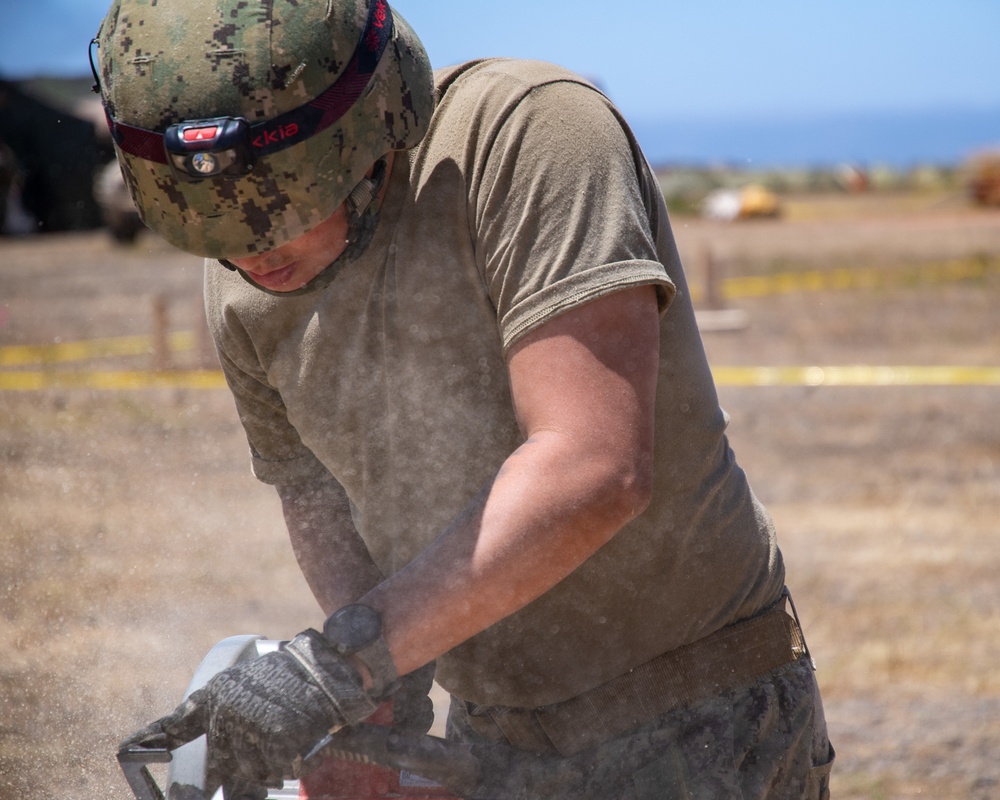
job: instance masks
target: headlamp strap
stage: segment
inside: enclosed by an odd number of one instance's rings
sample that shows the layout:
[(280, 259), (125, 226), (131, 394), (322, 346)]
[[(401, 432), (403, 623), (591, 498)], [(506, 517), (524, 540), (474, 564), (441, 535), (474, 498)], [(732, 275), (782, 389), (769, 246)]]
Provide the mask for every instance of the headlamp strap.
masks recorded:
[[(250, 160), (286, 149), (314, 136), (338, 122), (361, 96), (368, 86), (393, 33), (392, 12), (386, 0), (374, 0), (370, 3), (367, 21), (351, 60), (335, 82), (314, 99), (271, 120), (248, 126), (246, 144)], [(116, 121), (105, 103), (106, 117), (115, 142), (124, 153), (158, 163), (169, 164), (164, 134)], [(190, 149), (194, 152), (208, 150), (205, 142), (193, 141)], [(185, 128), (200, 125), (198, 120), (179, 123)]]

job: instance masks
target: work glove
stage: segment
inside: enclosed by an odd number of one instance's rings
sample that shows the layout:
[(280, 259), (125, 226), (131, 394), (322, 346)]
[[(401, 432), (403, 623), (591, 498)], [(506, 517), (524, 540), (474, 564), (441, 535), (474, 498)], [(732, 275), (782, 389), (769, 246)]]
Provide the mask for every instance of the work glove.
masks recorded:
[(219, 672), (202, 688), (192, 693), (175, 711), (130, 736), (120, 745), (122, 750), (138, 747), (175, 749), (203, 734), (207, 735), (206, 796), (210, 798), (221, 785), (228, 799), (261, 796), (260, 787), (281, 786), (283, 779), (295, 777), (295, 762), (326, 734), (370, 717), (379, 704), (365, 692), (358, 672), (333, 650), (329, 642), (318, 632), (310, 629), (298, 635), (279, 650)]
[(429, 694), (432, 687), (435, 671), (435, 663), (431, 663), (399, 678), (399, 687), (392, 696), (393, 702), (393, 728), (403, 736), (418, 738), (426, 734), (430, 729), (434, 720), (434, 706)]

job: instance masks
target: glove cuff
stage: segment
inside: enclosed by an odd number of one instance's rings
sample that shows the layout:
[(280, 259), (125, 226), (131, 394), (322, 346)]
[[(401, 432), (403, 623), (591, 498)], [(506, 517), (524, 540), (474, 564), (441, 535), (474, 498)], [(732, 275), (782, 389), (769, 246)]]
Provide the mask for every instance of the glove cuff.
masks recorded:
[(392, 655), (383, 636), (381, 617), (375, 609), (362, 604), (350, 604), (329, 615), (324, 625), (323, 634), (335, 652), (342, 656), (352, 656), (358, 659), (370, 673), (373, 683), (370, 694), (375, 698), (385, 699), (399, 688), (399, 678)]
[(334, 652), (322, 634), (311, 628), (299, 634), (284, 646), (285, 651), (295, 659), (321, 689), (347, 725), (353, 725), (372, 715), (379, 706), (365, 690), (361, 678), (353, 668)]

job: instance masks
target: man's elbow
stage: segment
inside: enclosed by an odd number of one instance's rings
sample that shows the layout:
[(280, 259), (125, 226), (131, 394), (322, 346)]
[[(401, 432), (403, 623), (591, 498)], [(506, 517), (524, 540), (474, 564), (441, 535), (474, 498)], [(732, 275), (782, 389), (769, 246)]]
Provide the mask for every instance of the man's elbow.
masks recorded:
[(607, 494), (609, 507), (614, 509), (612, 513), (621, 527), (638, 517), (647, 509), (651, 502), (653, 489), (652, 467), (633, 463), (627, 468), (616, 471), (615, 477), (611, 480)]

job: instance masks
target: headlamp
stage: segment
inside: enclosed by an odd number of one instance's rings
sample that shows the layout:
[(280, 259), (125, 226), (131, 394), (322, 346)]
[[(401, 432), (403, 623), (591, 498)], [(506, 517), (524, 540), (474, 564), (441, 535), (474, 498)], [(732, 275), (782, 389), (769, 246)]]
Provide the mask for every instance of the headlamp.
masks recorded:
[[(366, 92), (394, 31), (391, 10), (385, 0), (376, 0), (370, 4), (368, 18), (355, 52), (334, 83), (313, 99), (270, 120), (253, 124), (241, 117), (222, 117), (184, 121), (172, 125), (163, 133), (128, 124), (116, 119), (108, 102), (104, 103), (107, 120), (114, 142), (123, 153), (157, 163), (167, 163), (178, 181), (191, 182), (218, 177), (241, 177), (252, 171), (255, 160), (293, 146), (325, 130), (338, 122)], [(94, 80), (94, 91), (103, 94), (93, 54), (96, 39), (91, 42), (89, 54)]]
[(237, 177), (245, 175), (253, 169), (254, 156), (251, 140), (251, 125), (245, 118), (219, 117), (210, 119), (190, 120), (169, 126), (164, 134), (164, 145), (172, 171), (179, 180), (194, 181), (223, 175)]

